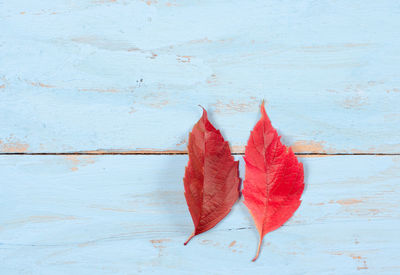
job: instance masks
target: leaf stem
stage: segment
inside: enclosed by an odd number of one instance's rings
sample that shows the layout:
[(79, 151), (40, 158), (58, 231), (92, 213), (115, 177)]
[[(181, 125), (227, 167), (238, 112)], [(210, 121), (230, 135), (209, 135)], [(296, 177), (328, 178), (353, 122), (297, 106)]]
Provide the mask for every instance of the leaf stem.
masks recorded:
[(195, 236), (194, 232), (193, 232), (188, 239), (184, 244), (184, 245), (188, 245), (186, 244)]
[(262, 238), (261, 237), (258, 245), (258, 247), (256, 255), (252, 260), (253, 262), (256, 261), (259, 255), (262, 242)]

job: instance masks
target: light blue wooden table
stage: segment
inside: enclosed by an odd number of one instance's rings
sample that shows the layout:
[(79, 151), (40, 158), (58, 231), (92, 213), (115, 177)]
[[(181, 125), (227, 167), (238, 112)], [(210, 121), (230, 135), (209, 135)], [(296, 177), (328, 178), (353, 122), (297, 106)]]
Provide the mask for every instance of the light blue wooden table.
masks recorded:
[[(280, 1), (174, 0), (82, 0), (0, 1), (0, 274), (363, 274), (400, 274), (400, 2), (393, 0)], [(258, 236), (250, 215), (241, 201), (236, 204), (228, 217), (210, 231), (194, 238), (187, 247), (182, 244), (194, 229), (183, 195), (183, 173), (188, 159), (186, 153), (188, 132), (201, 115), (199, 104), (208, 109), (210, 119), (229, 141), (244, 174), (242, 154), (251, 129), (259, 118), (259, 105), (263, 99), (275, 127), (304, 163), (306, 184), (302, 206), (282, 228), (266, 235), (259, 261), (251, 262), (257, 247)]]

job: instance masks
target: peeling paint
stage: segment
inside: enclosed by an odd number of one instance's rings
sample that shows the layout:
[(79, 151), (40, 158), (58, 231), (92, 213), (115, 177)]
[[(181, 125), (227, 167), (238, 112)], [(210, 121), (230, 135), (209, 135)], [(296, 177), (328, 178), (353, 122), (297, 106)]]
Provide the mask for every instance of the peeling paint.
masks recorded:
[(342, 199), (344, 200), (339, 200), (335, 202), (341, 205), (348, 205), (357, 204), (363, 202), (362, 200), (356, 199)]
[(400, 149), (400, 143), (396, 143), (398, 144), (385, 144), (374, 147), (370, 147), (367, 149), (362, 150), (358, 149), (351, 149), (350, 151), (353, 153), (389, 153), (398, 152)]
[(11, 153), (22, 153), (27, 152), (29, 148), (29, 144), (22, 142), (12, 136), (3, 141), (4, 140), (0, 140), (0, 152)]
[(327, 153), (327, 151), (324, 147), (324, 143), (326, 142), (309, 141), (305, 140), (298, 140), (300, 141), (296, 141), (292, 146), (289, 146), (292, 148), (293, 152), (302, 153)]
[(342, 103), (343, 107), (347, 109), (356, 108), (364, 106), (368, 104), (368, 99), (365, 97), (358, 95), (359, 96), (355, 96), (349, 97), (342, 101)]
[(193, 40), (191, 40), (187, 43), (191, 44), (204, 43), (209, 43), (213, 41), (211, 40), (209, 40), (206, 36), (205, 38)]
[(168, 7), (178, 6), (176, 2), (174, 1), (172, 2), (167, 2), (166, 5)]
[(180, 146), (186, 144), (187, 142), (186, 138), (183, 138), (180, 142), (176, 144), (176, 146)]
[(391, 88), (393, 89), (388, 89), (387, 88), (386, 93), (392, 93), (392, 92), (396, 93), (400, 92), (400, 89), (396, 88)]
[(78, 91), (88, 92), (92, 92), (109, 93), (116, 93), (120, 92), (120, 90), (113, 88), (103, 88), (105, 89), (97, 88), (88, 88), (84, 89), (82, 88), (77, 90), (80, 90)]
[(149, 6), (154, 5), (152, 4), (156, 4), (159, 2), (156, 0), (141, 0), (144, 2)]
[(229, 102), (225, 102), (220, 100), (218, 100), (215, 104), (211, 105), (215, 107), (214, 113), (222, 113), (243, 112), (253, 112), (259, 108), (260, 100), (258, 99), (251, 99), (253, 100), (242, 102), (237, 102), (239, 101), (230, 100)]
[(31, 86), (46, 88), (55, 88), (55, 86), (53, 85), (46, 84), (39, 82), (29, 82), (29, 84), (33, 85)]
[(151, 243), (155, 244), (160, 243), (169, 242), (172, 240), (170, 239), (159, 239), (155, 240), (151, 240)]
[(232, 145), (234, 146), (230, 146), (231, 152), (234, 153), (238, 153), (242, 154), (245, 153), (245, 146), (237, 145)]
[(142, 97), (145, 101), (144, 104), (151, 107), (156, 108), (161, 108), (169, 104), (169, 101), (164, 92), (155, 92), (153, 93), (149, 93)]
[[(324, 158), (334, 156), (334, 155), (319, 154), (316, 154), (312, 155), (305, 155), (297, 156), (300, 158)], [(296, 153), (298, 152), (293, 152)]]
[(206, 81), (209, 86), (215, 86), (219, 83), (218, 82), (216, 74), (213, 74), (209, 77), (208, 77)]
[(177, 61), (183, 63), (190, 63), (192, 58), (194, 57), (191, 56), (177, 56)]
[(158, 249), (158, 257), (162, 256), (163, 252), (163, 249), (166, 248), (165, 245), (162, 244), (165, 242), (169, 242), (172, 240), (168, 239), (157, 239), (155, 240), (150, 240), (151, 244), (152, 242), (153, 247)]
[(95, 163), (96, 158), (93, 156), (72, 155), (71, 155), (62, 156), (67, 160), (68, 164), (69, 167), (70, 165), (70, 170), (73, 171), (73, 172), (78, 170), (80, 166), (84, 167), (85, 166)]

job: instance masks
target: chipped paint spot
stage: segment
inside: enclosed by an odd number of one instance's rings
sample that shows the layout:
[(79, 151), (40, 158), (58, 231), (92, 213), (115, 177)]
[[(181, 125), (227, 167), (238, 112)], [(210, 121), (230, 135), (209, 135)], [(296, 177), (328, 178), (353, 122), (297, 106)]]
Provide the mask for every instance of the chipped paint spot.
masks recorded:
[(190, 39), (189, 44), (205, 43), (210, 43), (213, 41), (211, 40), (210, 40), (206, 37), (201, 39), (191, 40)]
[(133, 52), (140, 51), (142, 50), (136, 47), (132, 47), (127, 49), (128, 52)]
[(245, 151), (245, 146), (237, 145), (232, 145), (231, 147), (230, 145), (231, 152), (234, 153), (239, 153), (243, 154)]
[(6, 87), (5, 84), (1, 84), (3, 85), (0, 85), (0, 89), (4, 89)]
[(223, 113), (244, 112), (253, 112), (258, 109), (260, 102), (258, 99), (252, 99), (252, 100), (244, 102), (239, 102), (232, 100), (226, 103), (220, 100), (216, 100), (218, 101), (213, 105), (215, 108), (214, 112), (217, 113)]
[(142, 98), (144, 99), (146, 103), (143, 103), (146, 105), (155, 108), (161, 108), (169, 104), (169, 100), (166, 97), (165, 93), (161, 92), (156, 92), (158, 93), (151, 93), (147, 94)]
[(105, 150), (100, 149), (96, 150), (82, 151), (79, 153), (95, 154), (103, 154), (108, 153), (117, 152), (119, 151), (111, 150)]
[(368, 269), (367, 265), (366, 258), (359, 255), (351, 254), (348, 255), (352, 258), (352, 259), (357, 260), (358, 263), (362, 265), (363, 266), (358, 266), (357, 269), (358, 270)]
[(297, 157), (302, 158), (323, 158), (333, 156), (335, 155), (316, 154), (314, 155), (302, 155)]
[(92, 92), (109, 93), (116, 93), (120, 92), (120, 90), (113, 88), (107, 88), (103, 89), (97, 88), (88, 88), (86, 89), (79, 89), (79, 91), (88, 92)]
[(148, 58), (153, 59), (155, 59), (158, 55), (156, 53), (152, 52), (151, 51), (151, 56)]
[(334, 251), (332, 252), (328, 252), (332, 255), (343, 255), (344, 253), (345, 252), (338, 251)]
[(49, 88), (55, 88), (55, 86), (47, 84), (46, 84), (39, 82), (30, 82), (31, 85), (36, 87)]
[(29, 144), (18, 141), (17, 139), (12, 136), (8, 138), (7, 137), (6, 141), (0, 140), (0, 150), (1, 152), (10, 153), (23, 153), (28, 151), (29, 145)]
[(192, 56), (177, 56), (177, 58), (178, 62), (185, 63), (190, 63), (191, 61)]
[(232, 241), (229, 245), (229, 248), (233, 247), (236, 243), (236, 241)]
[(70, 170), (74, 172), (78, 170), (80, 166), (87, 166), (87, 165), (95, 163), (95, 158), (94, 156), (90, 156), (72, 155), (65, 155), (67, 156), (63, 156), (68, 162), (68, 166), (70, 166)]
[(160, 243), (169, 242), (172, 240), (170, 239), (158, 239), (154, 240), (150, 240), (152, 244), (156, 244)]
[(166, 5), (167, 7), (178, 6), (175, 2), (174, 0), (174, 3), (170, 2), (167, 2)]
[(342, 200), (339, 200), (335, 202), (341, 205), (348, 205), (357, 204), (363, 202), (362, 200), (354, 199), (346, 199)]
[(347, 109), (356, 108), (364, 106), (368, 104), (367, 99), (368, 98), (358, 95), (357, 96), (349, 97), (342, 101), (342, 103), (343, 107)]
[(321, 206), (326, 204), (322, 202), (320, 203), (309, 203), (309, 205)]
[(150, 241), (152, 244), (154, 248), (158, 248), (158, 255), (159, 257), (162, 256), (163, 252), (163, 249), (166, 247), (162, 244), (165, 242), (169, 242), (172, 240), (168, 239), (157, 239), (155, 240), (150, 240)]
[(178, 144), (177, 142), (176, 146), (180, 146), (187, 143), (187, 141), (185, 137), (184, 139), (182, 139)]
[(133, 107), (130, 107), (129, 112), (127, 113), (132, 114), (138, 111)]
[(206, 82), (211, 86), (216, 86), (217, 84), (217, 79), (216, 74), (212, 74), (209, 78), (207, 78)]
[(210, 244), (213, 242), (210, 240), (203, 240), (202, 239), (201, 244)]
[(396, 88), (391, 88), (393, 89), (388, 89), (387, 88), (386, 93), (390, 93), (395, 92), (396, 93), (400, 92), (400, 89)]
[(299, 153), (299, 152), (310, 153), (325, 153), (327, 152), (323, 145), (325, 142), (310, 141), (302, 140), (298, 140), (300, 141), (296, 141), (291, 147), (293, 151)]
[(155, 108), (161, 108), (169, 103), (168, 100), (160, 100), (162, 101), (151, 103), (148, 104), (148, 105)]
[(151, 6), (152, 4), (156, 4), (159, 2), (156, 0), (141, 0), (143, 1), (149, 6)]
[(366, 150), (354, 149), (351, 150), (352, 153), (391, 153), (396, 152), (400, 150), (400, 143), (396, 144), (385, 144), (374, 147), (370, 147), (367, 149)]

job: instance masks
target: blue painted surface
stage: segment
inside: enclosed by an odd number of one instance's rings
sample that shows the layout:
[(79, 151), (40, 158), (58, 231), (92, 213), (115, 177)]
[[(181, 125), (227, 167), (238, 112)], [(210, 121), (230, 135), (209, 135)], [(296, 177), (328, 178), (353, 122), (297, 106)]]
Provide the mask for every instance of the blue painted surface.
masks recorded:
[[(234, 147), (234, 152), (242, 152), (251, 129), (259, 117), (258, 109), (261, 99), (265, 99), (271, 119), (289, 144), (295, 144), (298, 152), (370, 152), (387, 153), (400, 152), (400, 78), (399, 71), (400, 41), (398, 33), (400, 26), (400, 5), (399, 1), (272, 1), (144, 1), (111, 0), (87, 1), (47, 0), (38, 2), (16, 0), (0, 1), (0, 150), (4, 152), (68, 152), (94, 150), (185, 150), (187, 133), (201, 113), (198, 103), (208, 108), (214, 121)], [(23, 144), (16, 148), (12, 144)]]
[[(243, 152), (250, 131), (259, 118), (259, 103), (265, 98), (268, 114), (286, 143), (297, 153), (371, 153), (400, 154), (400, 37), (400, 2), (395, 0), (271, 1), (84, 0), (0, 1), (0, 153), (27, 153), (143, 151), (147, 154), (165, 150), (185, 151), (188, 133), (201, 114), (198, 103), (207, 108), (211, 120), (232, 146), (232, 152)], [(205, 274), (359, 274), (400, 274), (400, 248), (400, 160), (399, 156), (348, 156), (301, 158), (305, 166), (306, 186), (301, 207), (286, 225), (266, 236), (259, 261), (250, 263), (256, 249), (258, 237), (250, 216), (241, 201), (234, 207), (230, 215), (213, 229), (197, 237), (185, 248), (182, 244), (192, 231), (192, 223), (184, 200), (182, 179), (188, 156), (159, 155), (113, 156), (28, 156), (0, 155), (0, 274)]]
[[(151, 272), (158, 274), (278, 274), (395, 274), (400, 272), (400, 238), (398, 233), (400, 229), (400, 157), (380, 156), (344, 156), (317, 158), (299, 158), (304, 164), (306, 175), (306, 186), (301, 207), (284, 226), (266, 236), (260, 257), (255, 263), (251, 262), (257, 247), (258, 236), (250, 215), (242, 202), (237, 203), (230, 214), (213, 229), (196, 237), (185, 247), (183, 243), (192, 231), (193, 225), (184, 199), (182, 179), (188, 156), (0, 156), (0, 258), (2, 274), (147, 274)], [(240, 161), (240, 171), (244, 174), (242, 157), (237, 157)]]

